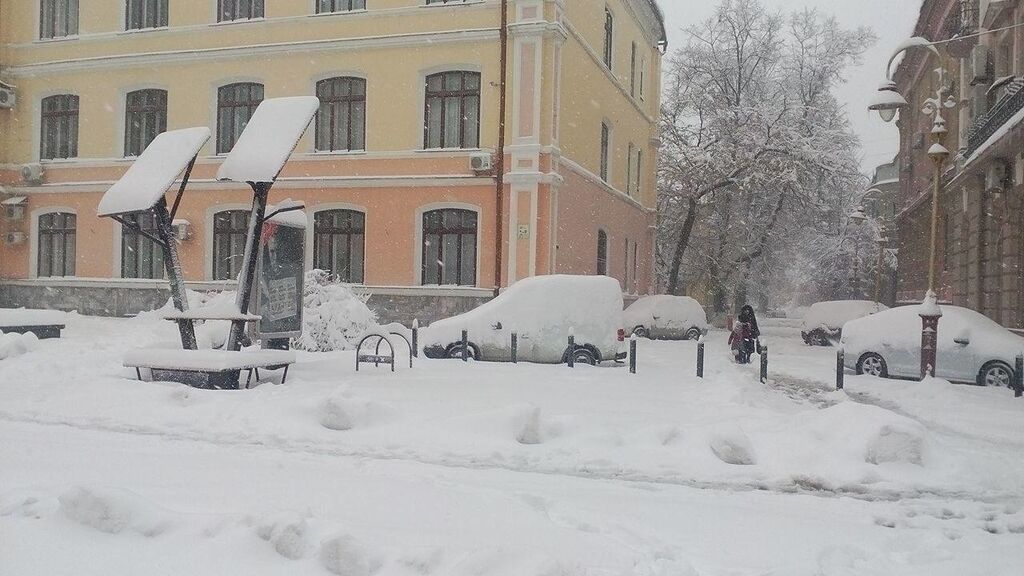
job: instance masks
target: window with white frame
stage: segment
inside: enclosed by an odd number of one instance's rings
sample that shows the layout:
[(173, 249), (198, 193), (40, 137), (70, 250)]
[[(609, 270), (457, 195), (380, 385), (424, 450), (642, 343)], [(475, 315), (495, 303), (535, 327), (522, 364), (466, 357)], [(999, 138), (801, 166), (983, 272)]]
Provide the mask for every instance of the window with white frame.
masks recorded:
[(218, 22), (228, 21), (254, 19), (264, 17), (264, 0), (218, 0)]
[(630, 94), (632, 97), (636, 97), (637, 80), (637, 46), (636, 42), (631, 42), (630, 65)]
[(477, 236), (478, 216), (475, 211), (463, 209), (441, 209), (425, 212), (422, 216), (422, 267), (421, 284), (426, 285), (449, 285), (472, 286), (476, 285)]
[[(165, 275), (164, 258), (163, 248), (149, 237), (134, 228), (127, 226), (122, 226), (121, 259), (121, 274), (123, 278), (163, 279)], [(140, 230), (155, 235), (157, 231), (156, 217), (151, 213), (141, 213), (127, 216), (126, 219), (138, 225)]]
[(424, 149), (458, 149), (477, 148), (479, 144), (481, 75), (477, 72), (461, 71), (450, 71), (426, 76), (425, 103)]
[(610, 150), (611, 128), (606, 122), (602, 122), (601, 126), (600, 143), (600, 178), (607, 183), (609, 179), (610, 157)]
[(342, 282), (359, 284), (364, 282), (365, 243), (365, 214), (356, 210), (339, 209), (319, 211), (314, 216), (314, 247), (313, 259), (315, 268), (326, 271), (335, 276)]
[(613, 47), (614, 25), (614, 17), (610, 9), (606, 7), (605, 14), (603, 57), (604, 65), (611, 71), (613, 67)]
[(75, 275), (76, 248), (76, 230), (77, 218), (75, 214), (63, 212), (53, 212), (40, 215), (38, 219), (37, 260), (37, 277), (58, 277)]
[(634, 158), (636, 150), (634, 143), (629, 143), (628, 147), (626, 163), (627, 169), (627, 194), (631, 196), (635, 193), (634, 185), (634, 179), (633, 175), (634, 167)]
[(77, 35), (79, 26), (79, 0), (40, 0), (40, 39), (51, 39)]
[(234, 280), (241, 270), (248, 230), (249, 211), (243, 210), (228, 210), (215, 213), (213, 224), (213, 280)]
[(134, 30), (165, 27), (168, 25), (168, 12), (169, 0), (126, 0), (125, 30)]
[(41, 102), (41, 110), (40, 159), (64, 159), (78, 157), (79, 101), (79, 96), (70, 94), (62, 94), (43, 98)]
[(237, 83), (219, 87), (218, 92), (217, 125), (217, 142), (216, 146), (218, 154), (226, 154), (231, 150), (258, 106), (262, 102), (264, 95), (264, 88), (262, 84), (254, 83)]
[(361, 10), (365, 10), (366, 6), (366, 0), (317, 0), (317, 13), (323, 14), (328, 13), (334, 13)]
[(167, 123), (167, 91), (159, 89), (146, 89), (130, 92), (126, 96), (126, 102), (124, 156), (139, 156), (158, 134), (166, 131)]
[(315, 122), (315, 139), (317, 151), (342, 151), (365, 150), (366, 108), (366, 81), (360, 78), (350, 77), (338, 77), (319, 81), (316, 86), (316, 94), (320, 101), (320, 105)]

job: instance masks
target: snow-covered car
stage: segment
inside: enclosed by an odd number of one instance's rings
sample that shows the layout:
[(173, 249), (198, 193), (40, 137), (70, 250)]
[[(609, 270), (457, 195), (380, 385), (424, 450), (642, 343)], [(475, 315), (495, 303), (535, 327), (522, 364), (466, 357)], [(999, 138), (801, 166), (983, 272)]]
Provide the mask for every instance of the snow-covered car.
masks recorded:
[[(1024, 351), (1024, 340), (978, 312), (955, 306), (942, 306), (942, 315), (938, 328), (938, 338), (936, 376), (950, 381), (988, 385), (1009, 386), (1013, 383), (1015, 357)], [(868, 374), (882, 377), (917, 378), (920, 374), (921, 321), (919, 306), (906, 306), (885, 311), (849, 322), (844, 326), (841, 344), (844, 349), (846, 367), (855, 370), (857, 374)]]
[[(571, 352), (574, 362), (592, 364), (625, 358), (626, 354), (621, 322), (623, 302), (619, 281), (606, 276), (581, 276), (553, 275), (528, 278), (518, 281), (494, 299), (469, 312), (435, 322), (421, 330), (420, 338), (425, 356), (432, 358), (462, 358), (461, 332), (468, 331), (468, 357), (486, 361), (509, 361), (511, 356), (511, 333), (518, 334), (518, 360), (541, 363), (566, 363)], [(574, 334), (575, 349), (570, 351), (568, 345), (570, 331)]]
[(639, 298), (623, 312), (623, 325), (626, 331), (641, 337), (656, 339), (680, 339), (695, 340), (708, 331), (708, 324), (705, 311), (699, 302), (690, 297), (666, 295), (656, 295)]
[(840, 340), (842, 329), (847, 322), (886, 310), (887, 306), (873, 301), (861, 300), (849, 300), (847, 301), (828, 301), (815, 303), (807, 311), (804, 317), (801, 335), (805, 343), (812, 346), (829, 346)]

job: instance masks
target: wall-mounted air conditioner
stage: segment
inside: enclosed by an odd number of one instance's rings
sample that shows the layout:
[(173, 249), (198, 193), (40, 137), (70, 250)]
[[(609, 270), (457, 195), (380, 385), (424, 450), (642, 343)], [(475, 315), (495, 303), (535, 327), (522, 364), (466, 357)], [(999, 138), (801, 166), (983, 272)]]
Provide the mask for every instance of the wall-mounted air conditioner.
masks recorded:
[(178, 241), (185, 241), (192, 237), (191, 224), (188, 220), (180, 219), (175, 219), (172, 223), (172, 225), (175, 237)]
[(14, 88), (6, 85), (0, 84), (0, 109), (12, 109), (15, 107), (17, 100), (17, 96)]
[(25, 208), (27, 204), (27, 198), (23, 196), (17, 197), (9, 198), (0, 202), (4, 210), (4, 215), (7, 221), (19, 221), (23, 219), (25, 214)]
[(25, 232), (15, 231), (6, 233), (4, 237), (5, 239), (5, 244), (13, 246), (24, 244), (26, 237)]
[(43, 183), (44, 171), (41, 165), (36, 163), (22, 165), (21, 172), (22, 180), (26, 183), (32, 185), (39, 185)]
[(474, 172), (483, 172), (490, 171), (493, 167), (493, 160), (491, 154), (487, 153), (475, 153), (470, 156), (470, 161), (471, 167)]

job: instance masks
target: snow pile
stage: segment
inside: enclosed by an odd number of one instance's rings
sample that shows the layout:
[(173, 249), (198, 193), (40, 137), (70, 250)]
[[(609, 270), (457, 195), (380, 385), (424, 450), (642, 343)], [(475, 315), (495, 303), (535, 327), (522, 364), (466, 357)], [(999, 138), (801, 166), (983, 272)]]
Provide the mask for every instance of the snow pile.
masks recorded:
[(319, 558), (323, 567), (333, 574), (340, 576), (369, 576), (377, 572), (382, 564), (381, 559), (369, 551), (351, 536), (347, 535), (338, 535), (327, 539), (321, 543)]
[(147, 537), (159, 536), (169, 528), (169, 523), (161, 512), (138, 496), (123, 489), (76, 487), (58, 496), (60, 510), (68, 518), (82, 525), (110, 534), (116, 534), (129, 530)]
[(298, 560), (304, 556), (307, 548), (306, 537), (308, 529), (306, 519), (296, 514), (281, 514), (264, 519), (256, 528), (256, 533), (261, 539), (270, 543), (274, 546), (275, 551), (283, 557), (292, 560)]
[(804, 317), (803, 328), (805, 332), (821, 328), (827, 331), (835, 331), (841, 329), (847, 322), (889, 309), (885, 305), (871, 301), (863, 300), (851, 300), (849, 301), (833, 301), (819, 302), (811, 306)]
[(737, 426), (721, 427), (712, 433), (709, 443), (709, 447), (718, 459), (727, 464), (736, 465), (751, 465), (756, 464), (757, 460), (752, 443), (747, 435)]
[(29, 332), (24, 334), (16, 333), (4, 333), (0, 330), (0, 360), (11, 358), (36, 350), (39, 346), (39, 340), (34, 333)]
[(358, 400), (346, 389), (342, 389), (324, 400), (319, 407), (319, 422), (325, 428), (332, 430), (343, 431), (372, 426), (389, 420), (393, 414), (393, 410), (387, 405), (372, 401)]
[(366, 298), (356, 295), (348, 285), (339, 282), (328, 273), (321, 270), (313, 270), (306, 274), (304, 293), (303, 334), (292, 343), (296, 349), (314, 352), (321, 352), (352, 349), (365, 333), (376, 328), (377, 324), (376, 314), (366, 306)]
[[(186, 296), (190, 313), (200, 310), (210, 316), (234, 316), (238, 314), (235, 291), (216, 291), (202, 292), (187, 290)], [(227, 339), (231, 322), (226, 320), (206, 320), (201, 322), (194, 322), (197, 344), (200, 349), (219, 349), (223, 347)], [(161, 321), (173, 325), (172, 321), (164, 320), (167, 315), (172, 315), (178, 312), (174, 305), (173, 300), (169, 298), (162, 308), (150, 311), (141, 312), (135, 317), (135, 321), (144, 322)]]
[(868, 445), (866, 451), (866, 461), (872, 464), (895, 463), (905, 463), (919, 465), (923, 465), (924, 439), (920, 430), (903, 428), (886, 425), (881, 428)]
[(12, 327), (38, 326), (53, 325), (65, 325), (68, 319), (69, 314), (58, 310), (52, 310), (17, 308), (0, 308), (0, 329)]

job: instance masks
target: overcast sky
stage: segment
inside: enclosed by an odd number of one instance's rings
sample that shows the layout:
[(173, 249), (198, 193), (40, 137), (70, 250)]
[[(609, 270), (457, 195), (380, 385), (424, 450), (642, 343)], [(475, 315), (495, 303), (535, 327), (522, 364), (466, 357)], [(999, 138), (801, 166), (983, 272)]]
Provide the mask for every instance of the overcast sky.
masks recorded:
[[(760, 0), (768, 9), (787, 12), (806, 7), (816, 8), (823, 13), (834, 14), (845, 27), (852, 28), (863, 26), (871, 27), (879, 38), (878, 42), (865, 56), (863, 65), (849, 71), (846, 83), (839, 88), (838, 95), (846, 103), (850, 120), (862, 142), (862, 161), (865, 171), (872, 171), (873, 167), (891, 161), (898, 149), (898, 135), (894, 124), (885, 124), (874, 114), (869, 115), (866, 108), (884, 74), (884, 68), (895, 47), (912, 34), (921, 3), (921, 0)], [(666, 16), (671, 50), (685, 42), (684, 28), (708, 18), (713, 12), (718, 0), (658, 0)]]

